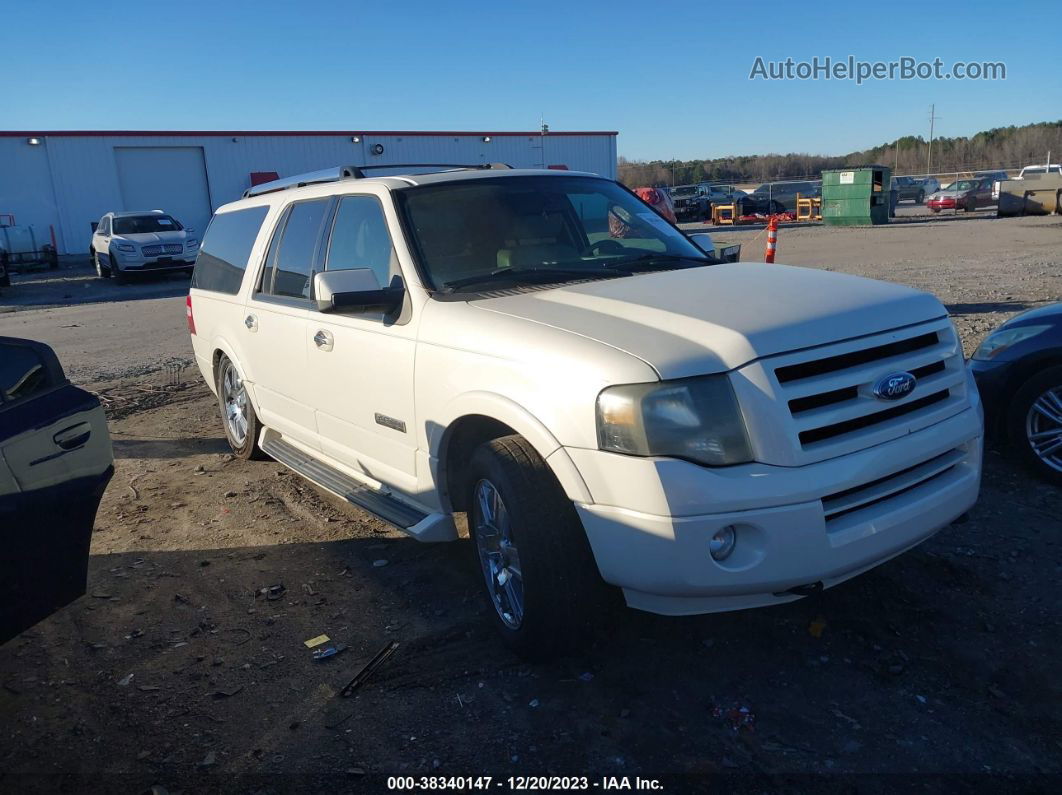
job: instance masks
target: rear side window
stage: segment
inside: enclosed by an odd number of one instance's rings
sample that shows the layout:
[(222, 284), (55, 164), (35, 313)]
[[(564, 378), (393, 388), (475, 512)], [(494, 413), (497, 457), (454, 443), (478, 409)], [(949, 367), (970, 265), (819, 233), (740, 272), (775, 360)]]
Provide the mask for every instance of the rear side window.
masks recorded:
[(196, 262), (191, 287), (234, 295), (238, 293), (250, 254), (268, 210), (266, 205), (231, 212), (216, 214), (208, 226)]
[(53, 385), (51, 374), (45, 361), (33, 348), (27, 346), (0, 344), (0, 403), (20, 400), (45, 390)]

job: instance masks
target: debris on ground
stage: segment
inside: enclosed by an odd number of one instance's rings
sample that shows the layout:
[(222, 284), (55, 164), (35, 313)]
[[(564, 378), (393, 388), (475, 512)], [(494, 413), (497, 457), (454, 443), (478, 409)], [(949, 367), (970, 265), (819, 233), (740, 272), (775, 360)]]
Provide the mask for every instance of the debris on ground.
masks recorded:
[(322, 648), (315, 649), (312, 654), (313, 660), (318, 661), (324, 660), (335, 656), (349, 648), (344, 644), (338, 643)]
[(330, 640), (329, 636), (325, 634), (319, 635), (304, 641), (304, 645), (308, 648), (313, 648), (329, 641)]
[(355, 675), (342, 689), (339, 693), (344, 697), (348, 697), (369, 679), (374, 672), (388, 659), (393, 655), (399, 646), (399, 641), (390, 641), (381, 648)]
[(825, 618), (820, 616), (809, 622), (808, 631), (811, 636), (815, 638), (821, 638), (822, 635), (827, 625)]
[(755, 716), (749, 707), (742, 705), (734, 704), (728, 707), (714, 706), (712, 710), (712, 716), (716, 718), (724, 718), (727, 722), (731, 730), (736, 732), (744, 729), (749, 731), (753, 731), (755, 727)]
[(263, 587), (258, 590), (257, 595), (265, 596), (267, 600), (272, 601), (280, 599), (285, 594), (286, 589), (282, 582), (281, 583)]

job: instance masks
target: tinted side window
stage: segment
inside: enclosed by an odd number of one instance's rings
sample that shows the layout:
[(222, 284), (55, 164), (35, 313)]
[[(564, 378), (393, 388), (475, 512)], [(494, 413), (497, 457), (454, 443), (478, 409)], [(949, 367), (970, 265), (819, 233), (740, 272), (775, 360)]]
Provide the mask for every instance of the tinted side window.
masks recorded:
[(196, 262), (191, 287), (234, 295), (238, 293), (250, 254), (268, 210), (266, 205), (215, 215), (208, 226)]
[(341, 200), (337, 210), (329, 244), (326, 266), (326, 270), (368, 268), (373, 271), (380, 286), (388, 286), (392, 275), (398, 272), (394, 250), (382, 208), (376, 198), (365, 196), (348, 196)]
[(310, 278), (314, 263), (323, 220), (329, 205), (329, 199), (298, 202), (292, 206), (277, 250), (276, 259), (263, 282), (263, 292), (278, 296), (309, 298)]
[(100, 233), (105, 235), (110, 234), (110, 218), (105, 216), (102, 220), (99, 226)]
[(8, 402), (22, 399), (46, 389), (52, 385), (52, 380), (46, 363), (36, 351), (28, 347), (4, 344), (0, 346), (0, 402)]

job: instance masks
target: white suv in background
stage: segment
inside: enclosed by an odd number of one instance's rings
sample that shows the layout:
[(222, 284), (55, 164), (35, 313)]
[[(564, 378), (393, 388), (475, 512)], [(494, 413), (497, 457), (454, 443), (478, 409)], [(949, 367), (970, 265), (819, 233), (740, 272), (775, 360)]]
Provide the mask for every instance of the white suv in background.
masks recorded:
[(719, 263), (619, 183), (588, 174), (481, 167), (367, 178), (364, 167), (347, 167), (259, 185), (217, 212), (207, 230), (188, 297), (188, 322), (197, 363), (217, 397), (229, 444), (243, 458), (270, 456), (324, 488), (429, 542), (458, 538), (454, 513), (464, 513), (494, 621), (506, 640), (522, 653), (537, 654), (571, 643), (599, 618), (600, 595), (615, 585), (631, 607), (673, 616), (780, 604), (833, 586), (917, 545), (970, 509), (978, 496), (982, 456), (982, 411), (954, 326), (936, 297), (906, 287), (820, 270), (752, 263)]
[(129, 274), (137, 273), (182, 270), (191, 273), (199, 247), (199, 241), (192, 230), (184, 228), (176, 219), (160, 210), (134, 212), (110, 212), (102, 217), (93, 234), (90, 249), (97, 275), (101, 278), (113, 278), (120, 282), (124, 282)]

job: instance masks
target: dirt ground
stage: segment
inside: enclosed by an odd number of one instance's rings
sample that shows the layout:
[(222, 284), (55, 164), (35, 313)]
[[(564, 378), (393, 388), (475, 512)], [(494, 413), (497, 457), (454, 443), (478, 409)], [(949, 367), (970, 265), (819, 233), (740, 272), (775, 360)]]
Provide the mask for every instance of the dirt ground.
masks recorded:
[[(874, 792), (915, 785), (936, 791), (981, 788), (1057, 791), (1062, 777), (1062, 685), (1059, 680), (1062, 493), (1025, 476), (997, 451), (987, 452), (982, 498), (965, 524), (951, 526), (914, 551), (821, 595), (774, 608), (674, 620), (625, 610), (601, 616), (599, 637), (586, 652), (549, 664), (527, 664), (512, 656), (494, 637), (467, 542), (423, 546), (341, 502), (272, 462), (244, 462), (228, 455), (215, 404), (191, 363), (181, 298), (150, 298), (151, 285), (132, 285), (122, 302), (0, 314), (0, 333), (35, 337), (54, 345), (72, 378), (100, 394), (109, 413), (117, 469), (96, 519), (87, 595), (0, 649), (0, 783), (6, 791), (241, 791), (380, 791), (390, 776), (492, 776), (507, 791), (509, 775), (589, 776), (591, 790), (611, 776), (662, 778), (668, 792), (717, 787), (741, 791), (799, 791), (815, 787)], [(955, 315), (968, 354), (990, 328), (1015, 312), (1062, 297), (1062, 218), (996, 220), (984, 213), (865, 229), (783, 228), (777, 259), (906, 283), (936, 292)], [(392, 639), (400, 644), (394, 656), (351, 698), (338, 694), (360, 665)], [(323, 633), (349, 648), (329, 660), (315, 662), (303, 641)], [(758, 230), (726, 230), (718, 236), (743, 241), (747, 260), (764, 245)], [(283, 583), (271, 599), (259, 591)]]

